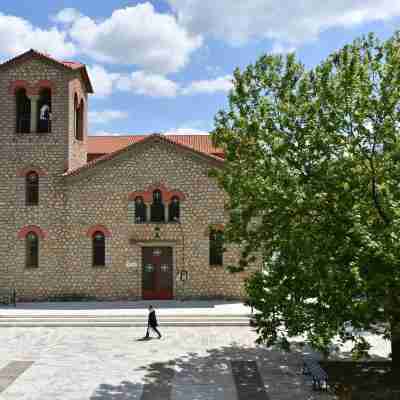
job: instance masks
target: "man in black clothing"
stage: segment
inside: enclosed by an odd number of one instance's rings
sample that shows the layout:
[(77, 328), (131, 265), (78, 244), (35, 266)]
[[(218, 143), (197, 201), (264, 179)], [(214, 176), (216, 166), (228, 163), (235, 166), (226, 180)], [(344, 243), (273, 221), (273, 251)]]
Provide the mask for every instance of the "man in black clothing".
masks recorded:
[(144, 337), (149, 338), (150, 336), (150, 328), (155, 331), (158, 335), (159, 340), (162, 336), (158, 329), (157, 328), (158, 324), (157, 320), (156, 313), (152, 305), (150, 305), (149, 308), (148, 324), (146, 336)]

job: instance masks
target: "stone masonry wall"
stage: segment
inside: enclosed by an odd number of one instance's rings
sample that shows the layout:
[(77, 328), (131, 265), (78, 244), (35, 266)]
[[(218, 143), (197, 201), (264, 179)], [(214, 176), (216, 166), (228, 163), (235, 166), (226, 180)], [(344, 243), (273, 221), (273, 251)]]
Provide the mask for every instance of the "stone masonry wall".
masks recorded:
[[(64, 184), (62, 174), (65, 170), (68, 156), (67, 145), (68, 141), (69, 97), (68, 85), (73, 76), (63, 68), (39, 59), (33, 59), (0, 71), (0, 145), (1, 166), (0, 185), (1, 191), (0, 216), (2, 255), (0, 262), (0, 287), (15, 287), (20, 298), (31, 299), (46, 298), (63, 292), (64, 277), (64, 223), (65, 219)], [(16, 101), (14, 92), (9, 90), (12, 83), (23, 79), (33, 88), (39, 81), (48, 80), (52, 85), (52, 133), (34, 133), (26, 134), (16, 133)], [(17, 238), (18, 231), (29, 224), (37, 226), (47, 233), (47, 238), (39, 241), (39, 269), (29, 269), (25, 268), (25, 240)], [(25, 177), (20, 175), (22, 171), (29, 171), (30, 169), (39, 170), (44, 172), (39, 181), (39, 206), (25, 206)]]
[[(238, 298), (244, 296), (243, 285), (245, 278), (259, 267), (254, 266), (241, 273), (231, 274), (222, 266), (209, 266), (209, 225), (225, 224), (227, 216), (224, 210), (225, 194), (207, 174), (212, 166), (205, 158), (155, 137), (145, 144), (136, 145), (112, 159), (82, 171), (76, 176), (63, 176), (66, 168), (73, 169), (85, 164), (87, 131), (82, 142), (76, 141), (74, 133), (73, 98), (76, 91), (85, 101), (85, 121), (87, 114), (87, 95), (77, 73), (38, 59), (33, 59), (0, 71), (0, 154), (1, 160), (0, 183), (0, 289), (15, 287), (19, 300), (38, 300), (71, 295), (89, 296), (101, 299), (139, 299), (142, 295), (142, 246), (152, 244), (159, 246), (166, 245), (173, 247), (174, 278), (180, 270), (189, 270), (189, 281), (183, 285), (174, 279), (174, 296), (198, 298), (211, 297)], [(10, 91), (10, 84), (22, 79), (34, 85), (43, 79), (52, 82), (52, 133), (16, 134), (16, 104), (14, 92)], [(181, 203), (181, 223), (160, 224), (160, 239), (155, 239), (155, 223), (135, 224), (129, 193), (146, 190), (156, 184), (162, 184), (169, 190), (179, 190), (186, 197)], [(39, 268), (25, 267), (25, 238), (18, 238), (18, 231), (32, 225), (39, 228), (44, 235), (39, 244)], [(89, 228), (101, 224), (112, 233), (106, 240), (106, 267), (92, 267), (92, 238), (86, 234)], [(25, 206), (25, 174), (30, 168), (40, 172), (39, 206)], [(235, 263), (238, 259), (238, 249), (230, 246), (224, 256), (224, 265)]]
[[(142, 245), (149, 243), (155, 245), (169, 245), (173, 246), (174, 276), (182, 269), (189, 270), (189, 280), (183, 287), (181, 282), (174, 282), (174, 297), (193, 297), (197, 298), (210, 297), (238, 298), (244, 296), (243, 281), (257, 266), (239, 274), (231, 274), (222, 266), (209, 266), (209, 244), (208, 229), (210, 225), (223, 224), (227, 216), (224, 210), (225, 197), (223, 192), (208, 175), (209, 165), (203, 160), (198, 160), (192, 155), (169, 144), (155, 140), (147, 144), (126, 152), (115, 159), (96, 166), (92, 171), (85, 172), (80, 176), (67, 178), (67, 237), (66, 272), (70, 288), (74, 293), (102, 298), (141, 298), (142, 272)], [(155, 223), (135, 224), (130, 210), (129, 193), (137, 191), (144, 191), (149, 187), (160, 183), (170, 190), (179, 190), (185, 195), (185, 199), (181, 204), (181, 223), (157, 224), (160, 228), (160, 239), (155, 239)], [(92, 267), (92, 241), (85, 233), (92, 225), (104, 225), (111, 233), (111, 237), (106, 239), (106, 267)], [(238, 258), (238, 250), (230, 246), (224, 256), (224, 265), (234, 263)], [(132, 263), (137, 267), (131, 268)]]

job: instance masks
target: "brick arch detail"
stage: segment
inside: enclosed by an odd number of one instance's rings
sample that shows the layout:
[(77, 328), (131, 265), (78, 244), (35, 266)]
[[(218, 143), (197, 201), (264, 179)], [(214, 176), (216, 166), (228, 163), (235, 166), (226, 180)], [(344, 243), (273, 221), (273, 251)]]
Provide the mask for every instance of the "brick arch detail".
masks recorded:
[(23, 80), (15, 80), (10, 83), (8, 90), (9, 94), (11, 94), (15, 95), (17, 89), (23, 88), (26, 89), (26, 94), (28, 95), (32, 95), (33, 93), (33, 88), (29, 81)]
[(19, 239), (24, 239), (30, 232), (34, 232), (37, 235), (42, 239), (46, 239), (48, 236), (48, 232), (35, 225), (30, 225), (22, 227), (18, 232), (18, 235), (17, 235)]
[(39, 167), (27, 167), (17, 170), (17, 176), (20, 177), (25, 177), (28, 173), (32, 172), (36, 172), (38, 175), (39, 176), (46, 176), (48, 175), (47, 171)]
[(86, 235), (87, 236), (91, 238), (94, 234), (95, 232), (99, 231), (103, 233), (105, 237), (111, 237), (111, 232), (108, 228), (103, 225), (98, 224), (92, 226), (87, 230)]
[(71, 84), (71, 88), (72, 98), (74, 101), (75, 95), (76, 95), (78, 99), (78, 104), (80, 104), (82, 100), (83, 100), (85, 107), (86, 105), (85, 96), (84, 96), (81, 83), (78, 79), (74, 79)]
[(186, 197), (181, 191), (177, 190), (169, 190), (164, 184), (160, 183), (161, 184), (155, 184), (148, 187), (146, 191), (138, 191), (132, 192), (128, 195), (128, 199), (132, 201), (137, 197), (142, 197), (145, 203), (151, 203), (153, 198), (153, 192), (159, 189), (162, 194), (163, 202), (169, 203), (173, 197), (177, 197), (180, 201), (184, 201)]
[(38, 80), (35, 85), (34, 84), (31, 90), (32, 90), (32, 94), (39, 95), (41, 89), (50, 89), (52, 94), (55, 92), (56, 88), (56, 86), (54, 82), (50, 80)]

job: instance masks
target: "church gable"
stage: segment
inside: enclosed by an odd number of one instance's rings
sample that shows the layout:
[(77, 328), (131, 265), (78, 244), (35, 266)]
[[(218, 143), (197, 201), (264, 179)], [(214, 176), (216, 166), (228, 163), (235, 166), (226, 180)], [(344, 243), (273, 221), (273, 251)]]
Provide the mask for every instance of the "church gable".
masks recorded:
[(129, 157), (141, 152), (146, 148), (156, 145), (163, 146), (170, 150), (172, 155), (175, 152), (181, 153), (200, 163), (217, 167), (221, 167), (225, 161), (219, 157), (201, 152), (183, 144), (175, 142), (159, 134), (153, 134), (138, 142), (135, 142), (123, 148), (94, 160), (81, 167), (65, 172), (64, 177), (81, 176), (89, 171), (98, 172), (103, 171), (112, 162), (117, 162), (126, 159), (127, 155)]

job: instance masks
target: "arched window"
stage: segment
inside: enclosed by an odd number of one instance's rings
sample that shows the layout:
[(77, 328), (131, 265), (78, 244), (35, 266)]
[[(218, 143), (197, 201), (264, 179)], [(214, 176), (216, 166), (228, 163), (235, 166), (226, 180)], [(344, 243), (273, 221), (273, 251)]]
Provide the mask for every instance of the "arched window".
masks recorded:
[(79, 123), (79, 103), (77, 94), (75, 92), (74, 99), (74, 134), (76, 139), (78, 139)]
[(93, 255), (93, 266), (105, 266), (105, 236), (102, 232), (98, 231), (96, 231), (93, 235), (92, 239)]
[(25, 88), (19, 88), (16, 92), (16, 133), (30, 133), (31, 109), (31, 104), (30, 100), (27, 95)]
[(26, 235), (25, 239), (26, 243), (26, 267), (29, 268), (37, 268), (39, 265), (39, 240), (38, 235), (34, 232), (30, 232)]
[(212, 229), (210, 229), (210, 233), (209, 254), (209, 264), (212, 265), (223, 265), (223, 251), (224, 251), (223, 247), (224, 243), (223, 232), (218, 230)]
[(178, 197), (174, 196), (174, 198), (173, 196), (169, 205), (169, 221), (172, 222), (178, 222), (180, 219), (180, 202)]
[(151, 206), (151, 222), (165, 222), (164, 203), (163, 205), (162, 198), (162, 194), (160, 190), (154, 190), (153, 195), (153, 202)]
[(26, 205), (30, 206), (33, 205), (38, 205), (39, 199), (39, 177), (37, 173), (33, 171), (30, 171), (26, 176)]
[(84, 132), (84, 105), (83, 98), (79, 104), (78, 99), (76, 93), (74, 99), (75, 121), (75, 135), (76, 139), (81, 141), (83, 140)]
[(51, 133), (51, 91), (48, 87), (40, 90), (39, 95), (37, 113), (38, 111), (37, 120), (37, 133)]
[(147, 207), (143, 200), (143, 197), (139, 196), (135, 198), (135, 222), (138, 223), (142, 223), (146, 222), (146, 213)]

